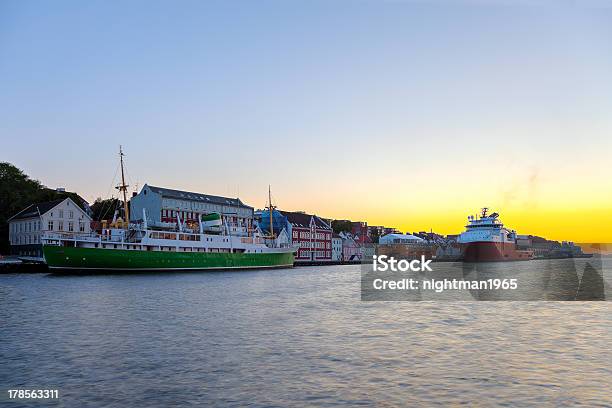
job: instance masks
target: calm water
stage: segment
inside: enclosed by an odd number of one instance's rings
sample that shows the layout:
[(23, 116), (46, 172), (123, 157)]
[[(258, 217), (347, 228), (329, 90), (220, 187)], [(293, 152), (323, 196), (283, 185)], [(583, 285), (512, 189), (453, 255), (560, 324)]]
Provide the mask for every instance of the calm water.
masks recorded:
[(299, 267), (289, 270), (177, 274), (56, 277), (45, 275), (0, 275), (0, 406), (42, 406), (41, 402), (6, 402), (8, 388), (59, 388), (60, 400), (44, 404), (62, 406), (266, 406), (405, 405), (462, 404), (488, 406), (612, 406), (612, 302), (364, 302), (360, 300), (360, 266)]

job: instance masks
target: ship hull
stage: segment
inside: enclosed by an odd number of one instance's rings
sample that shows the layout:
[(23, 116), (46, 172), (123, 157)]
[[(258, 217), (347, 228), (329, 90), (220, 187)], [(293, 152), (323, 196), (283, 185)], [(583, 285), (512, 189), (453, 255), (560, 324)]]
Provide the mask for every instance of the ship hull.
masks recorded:
[(532, 251), (520, 250), (516, 249), (516, 245), (513, 243), (487, 242), (473, 242), (463, 244), (463, 258), (465, 262), (488, 262), (511, 261), (524, 261), (533, 259), (533, 255)]
[(112, 271), (173, 271), (272, 268), (292, 267), (294, 262), (293, 252), (232, 253), (148, 251), (132, 250), (53, 246), (44, 245), (43, 249), (44, 255), (49, 268), (53, 271), (68, 271), (89, 270)]

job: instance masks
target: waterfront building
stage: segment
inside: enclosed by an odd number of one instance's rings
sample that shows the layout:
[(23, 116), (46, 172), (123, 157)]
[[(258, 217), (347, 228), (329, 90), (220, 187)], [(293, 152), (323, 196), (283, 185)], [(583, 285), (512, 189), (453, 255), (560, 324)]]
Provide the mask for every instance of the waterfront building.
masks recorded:
[(433, 244), (433, 248), (435, 252), (436, 259), (441, 260), (460, 260), (462, 257), (462, 250), (460, 245), (454, 240), (440, 239)]
[(293, 245), (297, 245), (298, 249), (295, 259), (297, 262), (302, 261), (311, 261), (324, 262), (332, 260), (332, 230), (331, 225), (316, 215), (307, 214), (303, 212), (281, 212), (287, 219), (289, 226), (289, 231)]
[(343, 260), (343, 256), (342, 238), (340, 235), (333, 233), (332, 236), (332, 261), (337, 262), (339, 262)]
[(36, 258), (42, 258), (41, 234), (52, 233), (62, 235), (89, 234), (91, 230), (91, 217), (87, 211), (78, 205), (70, 198), (64, 198), (51, 201), (33, 204), (24, 209), (9, 219), (9, 239), (11, 247), (11, 254)]
[(363, 259), (363, 248), (359, 241), (355, 239), (352, 233), (342, 232), (339, 235), (341, 236), (342, 240), (343, 261), (359, 261)]
[(367, 222), (359, 221), (355, 222), (351, 222), (351, 230), (352, 238), (360, 244), (371, 243), (370, 234)]
[(516, 239), (516, 243), (517, 247), (519, 247), (523, 249), (530, 249), (532, 246), (532, 237), (528, 235), (517, 235)]
[(333, 260), (332, 247), (332, 236), (333, 232), (330, 223), (321, 217), (303, 212), (291, 212), (287, 211), (273, 210), (271, 220), (269, 210), (265, 209), (257, 212), (257, 226), (265, 236), (271, 234), (270, 223), (272, 221), (272, 230), (275, 235), (286, 233), (290, 240), (292, 245), (299, 247), (295, 258), (295, 262), (328, 262)]
[(377, 237), (381, 237), (385, 235), (396, 233), (400, 233), (400, 231), (395, 228), (382, 226), (368, 226), (368, 236), (371, 238)]
[(379, 244), (383, 245), (398, 244), (424, 243), (426, 241), (421, 238), (414, 235), (408, 234), (398, 234), (392, 233), (394, 234), (388, 234), (379, 238)]
[[(281, 211), (282, 216), (286, 217), (287, 223), (287, 232), (291, 238), (293, 246), (298, 246), (298, 250), (295, 258), (296, 262), (305, 261), (328, 262), (332, 260), (332, 230), (331, 225), (317, 215), (313, 215), (302, 212), (293, 212)], [(262, 215), (262, 220), (265, 216), (266, 215)]]
[(535, 257), (549, 257), (554, 251), (559, 249), (561, 246), (560, 242), (548, 240), (542, 237), (530, 235), (528, 237), (532, 244), (527, 248), (533, 251)]
[(418, 232), (413, 232), (412, 235), (421, 238), (426, 241), (431, 242), (436, 242), (440, 240), (444, 240), (445, 239), (443, 235), (435, 233), (432, 231), (426, 232), (428, 231), (420, 231)]
[(239, 235), (247, 235), (253, 228), (254, 209), (244, 203), (239, 199), (185, 191), (152, 186), (145, 184), (139, 194), (133, 196), (130, 201), (130, 222), (142, 222), (144, 208), (149, 226), (169, 226), (181, 224), (197, 230), (199, 226), (200, 217), (214, 213), (221, 214), (223, 224), (229, 229), (229, 233)]
[(410, 234), (388, 234), (379, 238), (379, 244), (376, 249), (378, 255), (384, 255), (393, 256), (397, 258), (410, 259), (417, 259), (422, 256), (424, 256), (429, 259), (433, 257), (434, 253), (434, 246), (433, 244), (418, 236)]

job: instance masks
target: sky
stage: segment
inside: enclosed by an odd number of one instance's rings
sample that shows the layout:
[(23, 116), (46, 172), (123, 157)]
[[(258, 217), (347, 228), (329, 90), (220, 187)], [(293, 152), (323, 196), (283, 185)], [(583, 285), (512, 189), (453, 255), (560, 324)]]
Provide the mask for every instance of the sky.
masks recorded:
[(130, 190), (148, 184), (235, 197), (259, 209), (266, 204), (268, 184), (272, 186), (274, 203), (284, 210), (301, 210), (331, 218), (360, 220), (410, 231), (431, 230), (445, 234), (462, 232), (467, 217), (486, 205), (501, 214), (502, 222), (521, 233), (579, 242), (612, 242), (612, 3), (605, 1), (486, 0), (378, 1), (361, 0), (205, 1), (5, 1), (0, 2), (0, 161), (9, 161), (46, 185), (76, 191), (89, 201), (114, 194), (119, 144), (125, 149)]

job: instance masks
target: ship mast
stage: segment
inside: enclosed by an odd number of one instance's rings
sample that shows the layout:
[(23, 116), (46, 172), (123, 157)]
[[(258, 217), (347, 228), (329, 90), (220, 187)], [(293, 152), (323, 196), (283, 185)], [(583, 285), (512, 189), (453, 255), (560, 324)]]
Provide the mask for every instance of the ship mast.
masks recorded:
[(121, 172), (121, 184), (118, 186), (116, 188), (123, 193), (124, 215), (125, 215), (124, 226), (127, 228), (129, 225), (129, 209), (127, 199), (127, 190), (128, 184), (127, 186), (125, 182), (124, 163), (124, 159), (123, 161), (124, 154), (122, 150), (122, 146), (120, 144), (120, 149), (119, 156), (120, 154)]
[(270, 227), (270, 235), (272, 239), (274, 239), (273, 222), (273, 208), (271, 200), (271, 187), (269, 184), (269, 205), (268, 210), (269, 208)]

